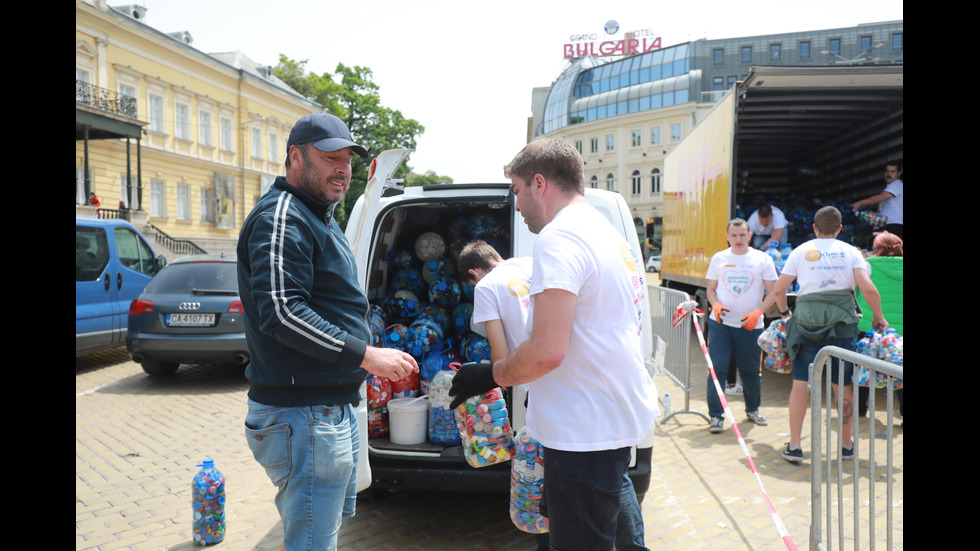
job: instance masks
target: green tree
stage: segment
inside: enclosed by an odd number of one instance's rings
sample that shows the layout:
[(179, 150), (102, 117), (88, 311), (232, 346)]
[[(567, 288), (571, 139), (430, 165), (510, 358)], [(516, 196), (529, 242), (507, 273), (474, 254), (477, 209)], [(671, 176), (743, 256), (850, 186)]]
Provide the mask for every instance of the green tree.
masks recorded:
[(411, 174), (405, 178), (405, 186), (410, 187), (428, 185), (449, 184), (453, 183), (453, 179), (446, 176), (439, 176), (435, 171), (429, 170), (424, 174)]
[[(379, 86), (373, 82), (373, 72), (367, 67), (338, 65), (333, 76), (327, 73), (319, 75), (306, 72), (306, 61), (294, 61), (281, 54), (275, 72), (283, 81), (306, 97), (320, 104), (328, 112), (344, 120), (356, 141), (369, 151), (370, 157), (365, 159), (355, 156), (352, 166), (352, 177), (350, 187), (337, 212), (338, 223), (344, 227), (355, 202), (363, 194), (367, 179), (368, 168), (374, 156), (387, 149), (415, 149), (417, 137), (424, 132), (424, 128), (419, 122), (404, 117), (400, 111), (383, 106), (379, 94)], [(410, 171), (406, 161), (398, 170), (394, 176), (403, 178)]]

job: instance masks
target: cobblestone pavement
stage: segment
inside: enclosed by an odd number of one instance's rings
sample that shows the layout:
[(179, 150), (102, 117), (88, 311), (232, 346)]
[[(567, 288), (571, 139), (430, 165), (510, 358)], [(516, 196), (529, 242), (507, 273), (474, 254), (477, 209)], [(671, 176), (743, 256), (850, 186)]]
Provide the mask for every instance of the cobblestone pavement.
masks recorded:
[[(191, 539), (191, 481), (202, 459), (210, 456), (227, 478), (227, 536), (215, 549), (278, 550), (283, 530), (273, 503), (273, 487), (250, 454), (242, 435), (247, 383), (240, 368), (182, 366), (174, 378), (150, 378), (120, 349), (76, 358), (76, 550), (188, 550), (196, 548)], [(643, 504), (647, 545), (654, 550), (786, 550), (732, 430), (712, 435), (700, 415), (680, 414), (657, 426), (651, 487)], [(509, 520), (506, 494), (471, 494), (404, 491), (360, 496), (357, 515), (342, 525), (341, 550), (536, 550), (533, 537), (517, 530)], [(779, 454), (788, 439), (787, 402), (790, 376), (763, 372), (763, 411), (770, 425), (757, 427), (745, 419), (740, 397), (732, 399), (732, 409), (765, 489), (796, 547), (807, 549), (810, 524), (810, 466), (789, 464)], [(903, 547), (903, 430), (896, 412), (894, 446), (895, 550)], [(694, 339), (691, 355), (694, 378), (690, 409), (706, 413), (705, 394), (706, 364)], [(663, 375), (656, 380), (661, 395), (671, 393), (674, 410), (684, 409), (683, 391)], [(878, 457), (883, 457), (885, 413), (878, 411), (873, 422)], [(874, 473), (879, 504), (886, 489), (883, 465)], [(867, 479), (866, 445), (859, 453), (860, 479)], [(880, 543), (884, 541), (884, 518), (876, 518)], [(861, 429), (867, 439), (868, 419), (861, 420)], [(809, 417), (803, 447), (808, 449)], [(884, 404), (883, 391), (878, 391), (878, 404)]]

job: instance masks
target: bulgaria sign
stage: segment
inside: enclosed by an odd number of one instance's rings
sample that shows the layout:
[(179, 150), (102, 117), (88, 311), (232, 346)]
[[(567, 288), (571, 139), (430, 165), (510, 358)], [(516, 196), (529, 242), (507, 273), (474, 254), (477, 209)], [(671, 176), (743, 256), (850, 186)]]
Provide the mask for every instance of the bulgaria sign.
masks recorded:
[[(568, 43), (564, 44), (564, 59), (570, 59), (591, 56), (607, 56), (639, 54), (661, 48), (661, 37), (656, 36), (650, 28), (626, 33), (627, 38), (619, 40), (598, 41), (597, 33), (571, 35)], [(614, 22), (610, 21), (607, 25), (607, 34), (609, 30), (609, 24)]]

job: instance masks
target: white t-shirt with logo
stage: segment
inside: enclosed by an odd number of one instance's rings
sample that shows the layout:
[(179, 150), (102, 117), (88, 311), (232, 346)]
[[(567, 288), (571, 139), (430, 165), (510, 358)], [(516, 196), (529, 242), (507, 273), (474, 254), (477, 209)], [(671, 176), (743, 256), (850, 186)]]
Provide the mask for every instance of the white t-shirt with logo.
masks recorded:
[(478, 282), (474, 289), (474, 296), (472, 322), (478, 325), (493, 320), (501, 320), (504, 330), (506, 343), (511, 353), (526, 339), (526, 328), (530, 315), (532, 303), (530, 292), (532, 261), (528, 256), (508, 259), (497, 265)]
[[(705, 278), (718, 281), (716, 292), (718, 301), (730, 311), (721, 319), (724, 325), (732, 327), (742, 327), (741, 319), (761, 305), (765, 290), (764, 281), (773, 281), (777, 279), (774, 262), (770, 256), (760, 250), (749, 248), (745, 254), (736, 254), (729, 248), (713, 255)], [(763, 328), (764, 322), (760, 316), (756, 329)]]
[(641, 323), (649, 323), (643, 265), (623, 238), (599, 211), (587, 204), (564, 207), (541, 231), (534, 244), (533, 261), (532, 297), (550, 288), (573, 292), (577, 300), (567, 352), (561, 365), (546, 375), (526, 385), (530, 394), (527, 422), (527, 433), (546, 447), (568, 451), (596, 451), (637, 445), (659, 413), (656, 388), (645, 368), (642, 348)]
[(786, 275), (795, 276), (800, 288), (796, 296), (804, 296), (811, 293), (836, 290), (855, 290), (855, 284), (853, 272), (855, 268), (867, 269), (867, 264), (862, 254), (857, 248), (834, 238), (816, 238), (801, 245), (790, 253), (781, 273)]

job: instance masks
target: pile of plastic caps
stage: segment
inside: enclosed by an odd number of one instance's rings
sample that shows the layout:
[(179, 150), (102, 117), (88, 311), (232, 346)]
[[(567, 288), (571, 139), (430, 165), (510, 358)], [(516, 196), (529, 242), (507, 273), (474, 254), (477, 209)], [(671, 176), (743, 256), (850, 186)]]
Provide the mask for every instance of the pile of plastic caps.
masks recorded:
[(512, 463), (510, 501), (509, 507), (511, 519), (517, 528), (525, 532), (535, 534), (548, 532), (546, 519), (541, 515), (540, 506), (543, 488), (544, 467), (543, 448), (537, 441), (526, 434), (526, 428), (521, 428), (515, 437), (515, 451)]
[[(891, 328), (884, 331), (876, 329), (867, 333), (857, 341), (856, 350), (860, 354), (879, 359), (898, 365), (903, 366), (903, 337)], [(888, 376), (879, 372), (874, 372), (866, 367), (858, 366), (854, 374), (854, 383), (861, 386), (872, 386), (876, 388), (885, 388)], [(903, 388), (903, 379), (895, 379), (894, 388)]]
[(780, 318), (772, 321), (769, 325), (762, 333), (757, 341), (764, 354), (763, 361), (763, 365), (768, 369), (776, 373), (792, 373), (792, 363), (788, 355), (786, 348), (786, 322)]
[[(469, 240), (481, 239), (491, 244), (506, 258), (508, 251), (500, 244), (506, 242), (506, 217), (497, 218), (487, 213), (474, 216), (461, 216), (445, 224), (445, 236), (437, 232), (427, 231), (415, 236), (410, 250), (392, 250), (382, 260), (387, 266), (389, 280), (384, 298), (370, 307), (368, 318), (372, 346), (400, 349), (412, 355), (419, 364), (420, 372), (399, 381), (368, 379), (369, 438), (388, 436), (387, 402), (392, 399), (429, 394), (432, 381), (439, 372), (450, 369), (450, 363), (461, 361), (479, 362), (490, 360), (489, 341), (471, 328), (473, 286), (463, 282), (456, 272), (458, 254)], [(450, 426), (455, 425), (450, 414)]]
[(462, 442), (465, 460), (473, 467), (477, 468), (510, 460), (513, 456), (515, 447), (507, 409), (501, 389), (497, 387), (487, 393), (467, 399), (455, 409), (455, 417)]

